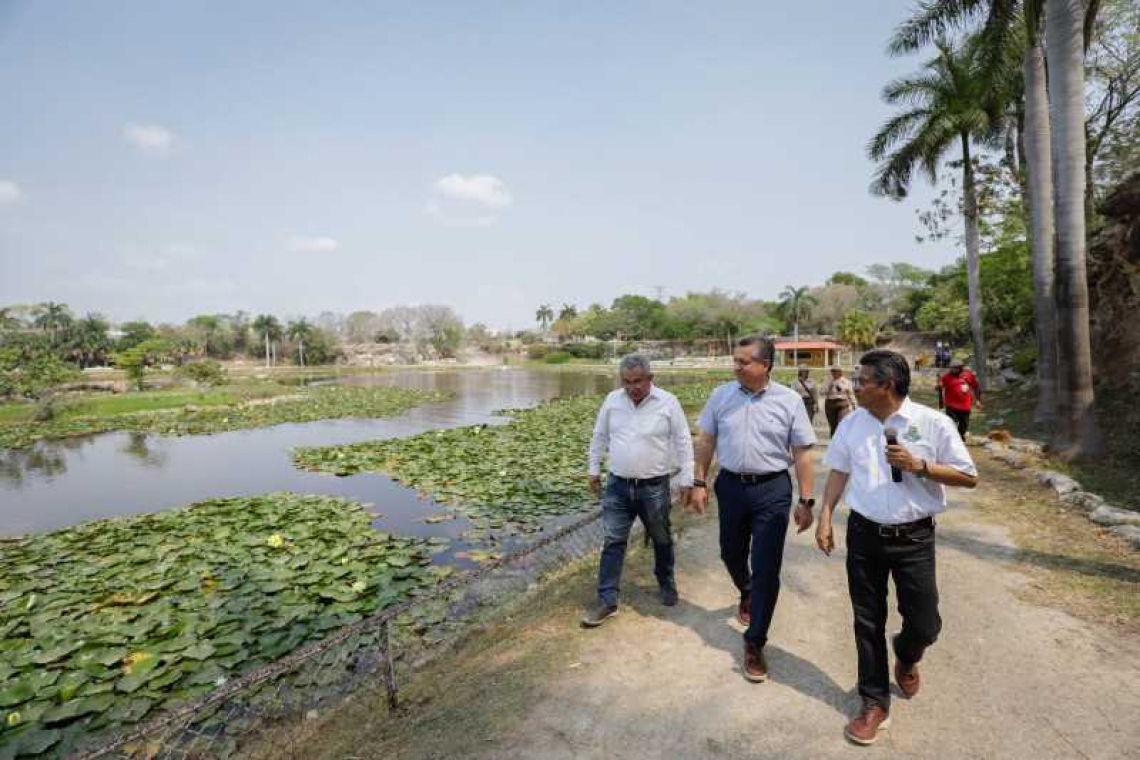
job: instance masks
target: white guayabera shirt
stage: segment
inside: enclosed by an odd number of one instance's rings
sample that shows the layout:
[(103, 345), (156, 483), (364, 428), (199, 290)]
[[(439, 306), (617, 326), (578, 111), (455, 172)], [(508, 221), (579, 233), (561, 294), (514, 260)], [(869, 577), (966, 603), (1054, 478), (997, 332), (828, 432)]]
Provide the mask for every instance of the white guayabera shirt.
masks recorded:
[(915, 473), (903, 472), (902, 483), (894, 483), (886, 456), (885, 428), (894, 427), (898, 432), (898, 442), (913, 455), (933, 464), (946, 465), (966, 474), (977, 475), (977, 469), (952, 420), (943, 413), (906, 398), (898, 411), (882, 423), (864, 408), (847, 415), (840, 423), (823, 460), (830, 469), (850, 474), (843, 500), (853, 510), (870, 520), (883, 524), (900, 524), (914, 521), (945, 511), (946, 500), (943, 486)]
[(626, 478), (650, 478), (670, 474), (674, 464), (680, 467), (679, 479), (681, 487), (691, 487), (693, 477), (693, 447), (688, 423), (680, 403), (674, 395), (652, 385), (649, 395), (636, 407), (622, 388), (608, 394), (598, 414), (589, 451), (588, 473), (592, 476), (599, 475), (603, 456), (608, 452), (610, 473)]

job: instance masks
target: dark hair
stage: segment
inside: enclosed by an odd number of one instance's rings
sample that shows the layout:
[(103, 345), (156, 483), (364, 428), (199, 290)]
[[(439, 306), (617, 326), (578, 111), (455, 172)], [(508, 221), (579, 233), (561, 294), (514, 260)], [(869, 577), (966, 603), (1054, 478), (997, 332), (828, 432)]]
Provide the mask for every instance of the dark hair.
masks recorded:
[(754, 350), (754, 359), (764, 362), (768, 365), (769, 370), (773, 369), (775, 357), (775, 344), (773, 340), (759, 335), (750, 335), (740, 338), (737, 342), (737, 347), (757, 346)]
[(892, 381), (896, 393), (902, 397), (906, 397), (909, 393), (911, 379), (909, 366), (905, 357), (896, 352), (883, 349), (868, 351), (859, 359), (859, 364), (871, 368), (875, 382), (880, 385), (885, 385), (888, 381)]

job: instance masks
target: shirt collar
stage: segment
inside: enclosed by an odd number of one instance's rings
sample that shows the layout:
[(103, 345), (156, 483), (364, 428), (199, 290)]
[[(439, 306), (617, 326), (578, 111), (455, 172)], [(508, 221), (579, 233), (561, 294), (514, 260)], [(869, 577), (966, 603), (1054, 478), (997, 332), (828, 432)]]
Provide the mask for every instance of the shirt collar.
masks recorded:
[(761, 396), (771, 387), (772, 381), (770, 378), (768, 384), (763, 388), (757, 391), (753, 392), (738, 381), (737, 384), (738, 390), (751, 398), (757, 398)]
[(900, 407), (891, 417), (900, 417), (908, 421), (914, 421), (916, 414), (916, 410), (915, 405), (909, 397), (905, 397)]

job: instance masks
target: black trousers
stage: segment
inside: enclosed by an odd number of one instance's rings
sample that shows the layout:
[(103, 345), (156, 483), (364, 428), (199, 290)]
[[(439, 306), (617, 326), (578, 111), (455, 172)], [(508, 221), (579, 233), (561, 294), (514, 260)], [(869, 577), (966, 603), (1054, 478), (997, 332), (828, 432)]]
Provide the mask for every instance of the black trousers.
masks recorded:
[(965, 440), (969, 425), (971, 410), (957, 410), (946, 407), (945, 412), (956, 424), (960, 435), (963, 441)]
[(854, 616), (854, 625), (858, 662), (858, 691), (866, 704), (875, 704), (889, 711), (890, 699), (889, 667), (886, 636), (888, 577), (893, 577), (903, 627), (894, 641), (895, 658), (907, 664), (919, 663), (926, 648), (935, 642), (941, 630), (935, 567), (935, 531), (933, 524), (896, 537), (882, 536), (878, 525), (851, 511), (847, 529), (847, 569), (849, 590)]
[(786, 471), (772, 474), (757, 482), (745, 482), (722, 470), (714, 485), (718, 501), (721, 558), (742, 598), (749, 597), (751, 606), (751, 622), (743, 638), (761, 646), (766, 644), (767, 636), (780, 590), (780, 574), (792, 498), (791, 478)]

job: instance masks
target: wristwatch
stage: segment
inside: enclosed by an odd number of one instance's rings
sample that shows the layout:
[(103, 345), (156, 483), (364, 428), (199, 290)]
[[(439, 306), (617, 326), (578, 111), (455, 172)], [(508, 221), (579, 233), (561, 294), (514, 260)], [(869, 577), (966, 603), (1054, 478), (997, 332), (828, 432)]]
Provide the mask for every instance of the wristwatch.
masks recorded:
[(917, 476), (924, 479), (928, 477), (930, 473), (927, 460), (923, 459), (919, 459), (922, 463), (922, 468), (918, 471)]
[(801, 497), (799, 500), (799, 504), (808, 507), (809, 509), (814, 507), (815, 503), (815, 498), (810, 498), (806, 499)]
[(693, 487), (703, 488), (707, 488), (707, 484), (705, 480), (699, 479), (694, 478), (692, 484)]

